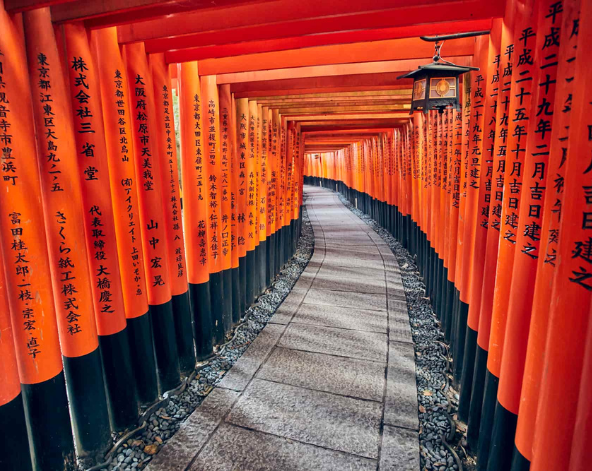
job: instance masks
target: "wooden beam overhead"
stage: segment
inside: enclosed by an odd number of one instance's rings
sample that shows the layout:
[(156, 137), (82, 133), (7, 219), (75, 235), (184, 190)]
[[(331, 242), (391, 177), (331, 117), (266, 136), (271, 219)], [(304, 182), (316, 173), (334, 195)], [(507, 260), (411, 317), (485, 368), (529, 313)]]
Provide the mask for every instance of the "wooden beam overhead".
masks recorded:
[[(377, 0), (354, 1), (334, 0), (300, 0), (296, 2), (292, 0), (277, 0), (269, 3), (251, 2), (247, 4), (231, 6), (224, 9), (212, 8), (167, 15), (147, 21), (145, 16), (136, 18), (131, 24), (119, 28), (119, 42), (124, 43), (157, 39), (257, 26), (269, 26), (280, 23), (296, 22), (305, 20), (326, 21), (327, 25), (321, 30), (312, 28), (307, 34), (314, 34), (341, 31), (369, 29), (362, 26), (363, 21), (368, 22), (370, 17), (391, 11), (398, 12), (396, 21), (389, 20), (371, 29), (396, 27), (438, 22), (484, 19), (503, 16), (505, 2), (482, 0)], [(87, 25), (91, 28), (125, 24), (127, 22), (117, 18), (117, 14), (87, 21)], [(55, 21), (72, 21), (76, 15), (68, 13), (66, 9), (60, 9), (60, 16), (55, 15)], [(303, 34), (290, 34), (289, 27), (282, 37), (291, 37)], [(193, 45), (198, 46), (217, 44), (213, 42), (202, 42)], [(251, 36), (243, 36), (241, 41), (252, 40)], [(359, 23), (352, 23), (356, 18)], [(369, 15), (366, 20), (363, 15)]]
[(306, 115), (301, 115), (297, 117), (290, 118), (295, 121), (315, 121), (319, 122), (326, 121), (349, 121), (372, 120), (383, 120), (392, 119), (409, 120), (410, 116), (408, 111), (393, 111), (391, 112), (367, 113), (346, 113), (339, 115), (327, 115), (315, 113), (311, 113)]
[[(319, 65), (327, 63), (317, 59), (318, 65), (288, 68), (280, 68), (275, 64), (266, 60), (259, 62), (228, 65), (234, 69), (241, 68), (246, 69), (242, 72), (224, 73), (213, 64), (204, 64), (208, 61), (200, 62), (199, 75), (217, 75), (217, 84), (259, 81), (263, 81), (330, 76), (373, 74), (394, 73), (392, 84), (396, 82), (398, 76), (406, 72), (414, 69), (431, 61), (431, 56), (418, 59), (398, 60), (352, 63), (339, 63), (339, 51), (335, 51), (337, 55), (327, 59), (329, 65)], [(447, 59), (459, 65), (470, 65), (470, 56), (447, 56)], [(243, 58), (248, 56), (239, 56)]]
[(306, 94), (311, 94), (332, 92), (372, 91), (393, 90), (411, 90), (412, 81), (407, 83), (407, 79), (400, 81), (404, 84), (389, 85), (385, 85), (340, 87), (315, 88), (287, 90), (258, 90), (246, 92), (239, 91), (235, 93), (235, 98), (251, 98), (255, 99), (266, 96), (284, 96), (288, 93), (294, 95), (299, 93)]
[(336, 136), (340, 135), (349, 134), (355, 135), (356, 134), (369, 132), (374, 133), (383, 133), (391, 131), (393, 127), (378, 127), (374, 128), (366, 127), (368, 128), (350, 129), (333, 130), (319, 131), (307, 131), (302, 133), (306, 138), (310, 137), (319, 136)]
[(250, 97), (263, 94), (267, 95), (278, 94), (284, 95), (291, 94), (349, 91), (364, 91), (382, 89), (410, 89), (413, 84), (413, 79), (404, 79), (398, 80), (399, 73), (395, 72), (363, 74), (350, 74), (338, 76), (326, 76), (290, 78), (271, 80), (256, 80), (248, 82), (239, 82), (231, 83), (231, 91), (237, 98), (244, 97)]
[[(251, 25), (234, 29), (212, 31), (145, 41), (147, 52), (159, 52), (174, 51), (179, 53), (186, 52), (191, 60), (197, 60), (199, 56), (199, 48), (206, 47), (236, 45), (235, 53), (230, 55), (238, 55), (248, 53), (247, 48), (250, 42), (256, 42), (260, 48), (266, 48), (270, 50), (279, 50), (318, 46), (326, 44), (335, 44), (386, 39), (395, 38), (403, 38), (418, 35), (412, 34), (414, 30), (407, 31), (401, 28), (381, 28), (377, 31), (367, 30), (363, 24), (358, 24), (356, 28), (330, 29), (327, 17), (313, 20), (302, 20), (286, 23), (273, 23), (265, 25)], [(319, 27), (314, 29), (309, 26), (314, 22), (319, 22)], [(246, 51), (240, 52), (240, 46), (244, 47)], [(336, 35), (333, 42), (331, 42), (332, 35)], [(284, 40), (283, 43), (274, 41)], [(418, 28), (415, 32), (422, 31)], [(339, 17), (332, 20), (336, 21)]]
[(62, 3), (74, 3), (74, 0), (4, 0), (4, 7), (6, 11), (12, 14), (31, 10), (44, 7), (49, 7), (54, 5), (58, 5)]
[(404, 96), (409, 97), (413, 94), (411, 89), (390, 89), (388, 90), (374, 90), (356, 91), (334, 92), (318, 93), (296, 94), (262, 96), (254, 98), (258, 103), (262, 103), (268, 100), (270, 101), (279, 100), (289, 100), (306, 99), (304, 100), (319, 98), (335, 98), (337, 99), (342, 97), (346, 98), (359, 97), (393, 97)]
[[(335, 64), (369, 63), (379, 61), (400, 61), (432, 58), (434, 53), (434, 47), (433, 43), (422, 41), (418, 37), (338, 45), (322, 46), (313, 48), (295, 49), (276, 52), (269, 52), (214, 59), (206, 59), (199, 62), (199, 75), (211, 75), (228, 74), (247, 71), (267, 70)], [(447, 57), (460, 57), (474, 54), (474, 38), (463, 38), (447, 42), (446, 47)], [(183, 62), (195, 59), (184, 56), (184, 51), (173, 51), (165, 53), (166, 62)]]
[(316, 107), (304, 105), (299, 108), (286, 108), (280, 107), (278, 108), (282, 116), (287, 116), (307, 114), (315, 113), (322, 114), (339, 114), (356, 112), (357, 113), (364, 113), (383, 112), (405, 110), (410, 110), (411, 106), (406, 104), (379, 105), (361, 106), (322, 106)]
[[(213, 45), (207, 45), (196, 47), (189, 47), (185, 45), (175, 50), (166, 49), (165, 41), (155, 40), (146, 43), (147, 52), (167, 52), (167, 61), (172, 62), (182, 62), (192, 60), (201, 61), (205, 59), (232, 57), (242, 55), (289, 50), (331, 45), (357, 43), (411, 37), (418, 37), (424, 35), (437, 35), (491, 29), (491, 19), (473, 21), (438, 23), (397, 28), (329, 33), (316, 35), (257, 40), (257, 37), (251, 37), (247, 40), (234, 39), (224, 31), (219, 34), (211, 33), (209, 38), (204, 37), (200, 38), (205, 44), (213, 40)], [(264, 26), (257, 31), (265, 30)]]
[(375, 127), (378, 129), (383, 129), (386, 125), (390, 130), (404, 125), (404, 121), (392, 121), (390, 122), (383, 122), (375, 124), (362, 124), (354, 125), (350, 124), (346, 126), (337, 124), (320, 126), (322, 125), (314, 125), (310, 122), (301, 122), (301, 128), (303, 132), (316, 132), (320, 131), (325, 132), (335, 132), (350, 131), (355, 132), (359, 129), (365, 129)]
[(224, 10), (237, 5), (269, 3), (274, 0), (218, 0), (214, 2), (210, 0), (105, 0), (98, 1), (93, 0), (82, 0), (65, 4), (58, 4), (51, 9), (52, 21), (59, 23), (88, 20), (87, 26), (96, 27), (102, 27), (113, 26), (166, 17), (173, 18), (178, 21), (189, 12), (196, 14), (204, 10)]
[(342, 106), (379, 105), (388, 106), (396, 104), (397, 105), (411, 103), (410, 97), (387, 97), (382, 99), (372, 98), (362, 99), (354, 97), (347, 99), (342, 98), (338, 99), (330, 99), (330, 98), (311, 100), (280, 100), (276, 101), (266, 100), (263, 101), (255, 100), (259, 105), (270, 107), (292, 108), (306, 106)]

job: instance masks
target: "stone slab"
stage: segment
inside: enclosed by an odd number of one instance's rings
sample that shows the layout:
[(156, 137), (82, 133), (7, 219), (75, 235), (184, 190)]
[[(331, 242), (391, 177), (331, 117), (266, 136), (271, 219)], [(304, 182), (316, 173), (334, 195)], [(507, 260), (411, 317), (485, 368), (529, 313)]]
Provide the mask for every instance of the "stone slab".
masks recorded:
[(254, 379), (227, 417), (227, 422), (244, 427), (303, 442), (374, 459), (378, 458), (378, 446), (382, 407), (380, 403), (345, 397), (282, 384)]
[(365, 267), (336, 267), (324, 264), (318, 271), (318, 275), (327, 278), (351, 278), (358, 279), (362, 278), (375, 279), (385, 282), (386, 278), (384, 266), (383, 268)]
[(323, 226), (323, 230), (325, 234), (338, 233), (346, 233), (350, 232), (355, 231), (356, 233), (361, 232), (368, 234), (374, 230), (364, 223), (353, 224), (349, 223), (345, 224), (340, 224), (324, 223)]
[(308, 291), (307, 289), (303, 289), (297, 288), (294, 286), (286, 298), (283, 299), (282, 305), (285, 303), (299, 304), (305, 297)]
[(417, 391), (415, 367), (415, 357), (413, 345), (391, 341), (389, 347), (389, 355), (387, 371), (387, 383), (385, 403), (384, 420), (385, 424), (407, 428), (413, 430), (419, 430)]
[(403, 303), (406, 303), (406, 295), (404, 291), (405, 290), (397, 289), (389, 290), (388, 295), (389, 299), (389, 303), (392, 301), (399, 301)]
[(386, 295), (386, 283), (384, 277), (380, 278), (362, 277), (340, 277), (318, 274), (311, 286), (316, 289), (362, 293), (381, 294)]
[(190, 471), (226, 471), (230, 470), (251, 471), (276, 471), (280, 470), (301, 471), (319, 470), (336, 471), (358, 470), (363, 471), (374, 471), (376, 467), (376, 461), (291, 440), (223, 423), (215, 434), (191, 466)]
[(370, 227), (358, 219), (357, 223), (354, 219), (339, 216), (341, 217), (334, 219), (328, 219), (324, 220), (322, 224), (323, 230), (327, 230), (329, 231), (333, 230), (338, 231), (338, 230), (349, 231), (353, 229), (361, 230), (367, 233), (369, 228)]
[(238, 397), (240, 393), (216, 387), (203, 402), (188, 418), (177, 432), (164, 446), (154, 458), (146, 469), (150, 471), (181, 471), (185, 469), (207, 441), (209, 437), (227, 414)]
[(387, 352), (387, 335), (379, 333), (358, 331), (292, 323), (287, 328), (278, 345), (287, 348), (367, 360), (382, 362), (386, 362)]
[(352, 257), (341, 255), (329, 255), (324, 258), (323, 266), (340, 267), (364, 268), (381, 269), (385, 268), (384, 262), (380, 256), (363, 258), (361, 257)]
[(331, 256), (348, 257), (368, 259), (378, 259), (383, 260), (382, 256), (376, 247), (377, 246), (368, 246), (358, 247), (348, 246), (338, 247), (334, 244), (325, 248), (326, 256)]
[(349, 293), (341, 291), (336, 291), (322, 290), (311, 288), (304, 298), (304, 302), (309, 304), (328, 305), (347, 307), (354, 309), (386, 310), (386, 296), (382, 294), (356, 293)]
[(330, 245), (335, 248), (346, 247), (363, 247), (365, 246), (376, 247), (375, 242), (368, 238), (366, 239), (349, 239), (345, 240), (331, 239), (326, 238), (327, 244), (331, 244)]
[(420, 471), (419, 445), (419, 440), (417, 432), (384, 425), (379, 470), (383, 471)]
[(355, 309), (336, 306), (320, 305), (303, 303), (298, 310), (292, 319), (292, 322), (355, 330), (386, 333), (388, 328), (387, 315), (384, 311)]
[(341, 256), (348, 256), (359, 258), (368, 258), (368, 256), (374, 258), (378, 258), (382, 260), (382, 256), (376, 246), (362, 247), (359, 248), (355, 247), (337, 247), (333, 246), (326, 247), (325, 251), (328, 256), (334, 255)]
[(407, 343), (413, 343), (411, 329), (408, 316), (391, 316), (389, 311), (389, 324), (388, 328), (389, 332), (389, 340), (392, 341)]
[(314, 261), (310, 260), (305, 269), (305, 271), (309, 270), (317, 270), (321, 267), (322, 263), (322, 261)]
[(382, 402), (384, 393), (385, 371), (385, 365), (368, 361), (300, 351), (282, 348), (276, 348), (265, 363), (257, 373), (256, 378), (337, 394)]
[(400, 297), (395, 298), (394, 295), (393, 298), (389, 297), (389, 304), (388, 302), (389, 311), (396, 311), (408, 313), (408, 308), (407, 304), (405, 300), (401, 300)]
[(247, 385), (276, 344), (284, 330), (286, 326), (275, 324), (268, 324), (259, 334), (257, 337), (227, 373), (218, 385), (220, 387), (237, 391), (241, 391), (245, 389)]

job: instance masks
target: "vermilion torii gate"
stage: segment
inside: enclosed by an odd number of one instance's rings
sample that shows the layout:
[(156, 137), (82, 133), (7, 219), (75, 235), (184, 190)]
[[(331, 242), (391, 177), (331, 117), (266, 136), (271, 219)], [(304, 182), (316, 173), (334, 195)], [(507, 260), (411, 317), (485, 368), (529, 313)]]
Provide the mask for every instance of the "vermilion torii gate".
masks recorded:
[[(592, 4), (579, 0), (368, 0), (364, 2), (263, 0), (184, 1), (136, 0), (116, 1), (0, 0), (0, 238), (3, 262), (0, 277), (0, 468), (56, 470), (80, 457), (98, 459), (112, 446), (111, 433), (135, 427), (141, 410), (176, 388), (223, 344), (260, 293), (265, 290), (295, 251), (300, 231), (303, 182), (337, 189), (390, 230), (416, 257), (454, 358), (453, 383), (460, 392), (459, 419), (468, 423), (468, 441), (481, 470), (584, 470), (591, 457), (585, 440), (592, 427), (590, 416), (592, 251), (590, 92), (591, 69), (583, 54), (592, 39)], [(462, 110), (409, 114), (413, 80), (396, 78), (430, 61), (434, 47), (418, 37), (483, 30), (489, 35), (446, 41), (445, 58), (459, 65), (480, 67), (462, 79)]]

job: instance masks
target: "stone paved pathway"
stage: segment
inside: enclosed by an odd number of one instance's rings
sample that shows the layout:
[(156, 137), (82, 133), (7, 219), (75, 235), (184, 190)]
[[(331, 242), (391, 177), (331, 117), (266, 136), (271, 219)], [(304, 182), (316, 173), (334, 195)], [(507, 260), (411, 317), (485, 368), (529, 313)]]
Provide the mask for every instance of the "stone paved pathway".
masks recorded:
[(374, 470), (419, 471), (418, 414), (414, 353), (404, 293), (397, 262), (390, 249), (372, 229), (342, 205), (335, 194), (321, 188), (305, 186), (308, 211), (315, 234), (314, 256), (293, 289), (263, 331), (218, 385), (150, 464), (149, 471), (194, 470)]

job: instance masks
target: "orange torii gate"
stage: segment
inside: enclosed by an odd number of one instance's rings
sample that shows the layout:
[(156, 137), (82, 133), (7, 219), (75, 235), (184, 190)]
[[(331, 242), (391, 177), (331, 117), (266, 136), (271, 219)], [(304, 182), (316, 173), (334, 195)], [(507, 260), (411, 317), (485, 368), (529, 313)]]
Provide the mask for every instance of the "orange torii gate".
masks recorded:
[[(0, 245), (2, 256), (0, 279), (0, 426), (3, 436), (0, 467), (10, 469), (61, 469), (66, 461), (98, 457), (112, 444), (110, 434), (134, 427), (141, 410), (184, 381), (225, 342), (296, 249), (302, 218), (303, 181), (339, 191), (393, 234), (416, 258), (435, 312), (452, 349), (454, 386), (460, 389), (459, 418), (468, 422), (468, 444), (477, 456), (477, 468), (486, 471), (540, 469), (582, 471), (589, 461), (585, 442), (589, 431), (590, 255), (588, 82), (590, 73), (583, 52), (590, 40), (592, 5), (578, 0), (484, 0), (425, 2), (375, 0), (347, 2), (229, 0), (213, 9), (196, 2), (105, 2), (0, 0), (0, 186)], [(408, 114), (413, 81), (396, 77), (427, 62), (434, 50), (417, 36), (483, 30), (490, 35), (455, 40), (445, 45), (451, 61), (481, 67), (461, 81), (461, 110)]]

